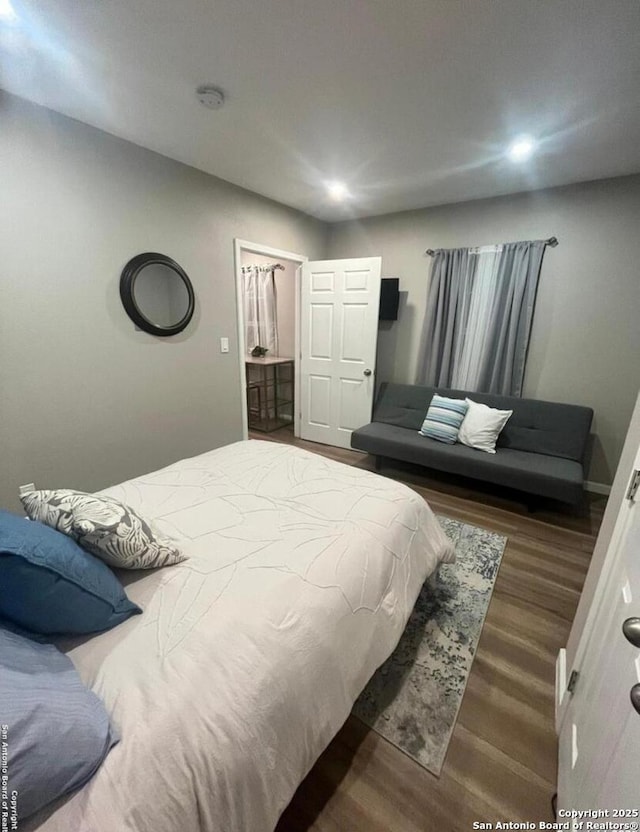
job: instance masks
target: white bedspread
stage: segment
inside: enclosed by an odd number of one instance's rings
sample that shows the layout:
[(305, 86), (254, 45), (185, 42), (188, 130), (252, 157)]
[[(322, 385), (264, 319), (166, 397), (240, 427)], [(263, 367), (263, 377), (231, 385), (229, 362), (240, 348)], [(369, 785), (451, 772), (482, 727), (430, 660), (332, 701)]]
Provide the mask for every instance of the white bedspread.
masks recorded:
[(453, 550), (426, 502), (402, 484), (287, 446), (269, 442), (239, 442), (104, 491), (135, 508), (176, 539), (190, 558), (184, 563), (151, 572), (119, 572), (131, 597), (145, 611), (111, 631), (65, 647), (84, 680), (103, 700), (122, 739), (89, 784), (60, 805), (38, 817), (28, 827), (61, 832), (271, 832), (298, 785), (346, 719), (360, 690), (396, 645), (423, 582), (441, 561), (453, 560)]

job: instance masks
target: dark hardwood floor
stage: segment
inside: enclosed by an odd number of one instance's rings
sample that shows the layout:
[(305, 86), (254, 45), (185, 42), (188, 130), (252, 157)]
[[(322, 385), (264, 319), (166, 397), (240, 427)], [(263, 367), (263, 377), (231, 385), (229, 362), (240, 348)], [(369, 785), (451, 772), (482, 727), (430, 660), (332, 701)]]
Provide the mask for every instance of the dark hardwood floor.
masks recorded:
[[(475, 822), (552, 820), (551, 799), (555, 790), (557, 745), (553, 722), (555, 661), (559, 648), (565, 646), (607, 499), (589, 494), (588, 512), (579, 517), (552, 503), (542, 503), (533, 514), (509, 492), (449, 476), (432, 474), (419, 467), (388, 462), (381, 473), (406, 483), (427, 500), (435, 512), (505, 534), (508, 542), (462, 705), (440, 778), (436, 778), (354, 717), (350, 717), (300, 787), (280, 821), (276, 832), (469, 832)], [(252, 433), (251, 438), (286, 442), (362, 468), (373, 469), (373, 459), (360, 453), (297, 440), (289, 428), (270, 434)]]

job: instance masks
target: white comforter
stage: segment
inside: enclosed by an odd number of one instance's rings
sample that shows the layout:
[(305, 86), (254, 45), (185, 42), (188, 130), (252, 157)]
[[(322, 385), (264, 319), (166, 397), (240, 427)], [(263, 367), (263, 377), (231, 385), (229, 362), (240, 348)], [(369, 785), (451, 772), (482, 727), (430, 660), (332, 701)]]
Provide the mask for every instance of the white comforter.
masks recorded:
[(129, 595), (145, 611), (111, 631), (65, 647), (86, 683), (102, 698), (122, 738), (91, 781), (69, 799), (35, 819), (28, 827), (54, 832), (270, 832), (304, 776), (339, 729), (368, 679), (395, 647), (422, 584), (439, 562), (453, 560), (453, 550), (427, 504), (410, 489), (387, 479), (281, 444), (253, 441), (236, 443), (104, 491), (137, 509), (180, 543), (189, 561), (152, 572), (120, 573)]

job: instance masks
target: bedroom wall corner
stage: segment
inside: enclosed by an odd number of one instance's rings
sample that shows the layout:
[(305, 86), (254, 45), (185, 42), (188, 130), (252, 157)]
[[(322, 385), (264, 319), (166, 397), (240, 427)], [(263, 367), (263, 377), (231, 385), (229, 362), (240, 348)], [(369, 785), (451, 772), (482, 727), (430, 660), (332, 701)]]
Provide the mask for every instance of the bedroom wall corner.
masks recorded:
[(471, 246), (525, 239), (559, 237), (559, 246), (546, 252), (538, 293), (523, 395), (533, 398), (593, 406), (595, 443), (589, 481), (607, 485), (612, 483), (640, 383), (640, 364), (635, 358), (640, 352), (640, 287), (636, 239), (640, 202), (640, 174), (463, 203), (458, 203), (338, 223), (331, 225), (328, 258), (383, 255), (383, 275), (400, 277), (401, 300), (398, 319), (379, 335), (385, 351), (378, 380), (414, 383), (429, 280), (430, 259), (424, 254), (427, 248)]
[[(327, 225), (306, 215), (69, 118), (0, 91), (0, 177), (2, 192), (0, 203), (0, 444), (3, 476), (0, 485), (0, 506), (19, 511), (18, 485), (33, 481), (39, 486), (97, 490), (241, 438), (241, 394), (238, 370), (233, 241), (237, 236), (320, 258), (326, 253)], [(119, 302), (119, 278), (122, 267), (135, 253), (157, 250), (174, 258), (190, 276), (196, 295), (196, 312), (190, 325), (177, 337), (161, 339), (136, 330)], [(220, 354), (219, 337), (230, 337), (230, 354)]]

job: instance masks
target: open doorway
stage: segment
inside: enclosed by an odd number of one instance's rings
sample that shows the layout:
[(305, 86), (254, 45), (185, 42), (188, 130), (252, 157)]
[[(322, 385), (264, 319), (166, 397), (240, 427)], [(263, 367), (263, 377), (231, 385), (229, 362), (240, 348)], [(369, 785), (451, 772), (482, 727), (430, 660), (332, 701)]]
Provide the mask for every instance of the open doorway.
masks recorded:
[(308, 258), (302, 255), (243, 240), (235, 240), (235, 262), (241, 386), (242, 392), (243, 438), (248, 438), (249, 430), (266, 433), (289, 429), (299, 436), (300, 354), (299, 343), (300, 267)]

